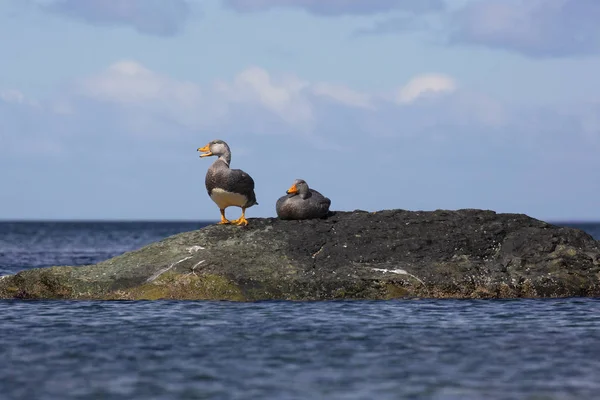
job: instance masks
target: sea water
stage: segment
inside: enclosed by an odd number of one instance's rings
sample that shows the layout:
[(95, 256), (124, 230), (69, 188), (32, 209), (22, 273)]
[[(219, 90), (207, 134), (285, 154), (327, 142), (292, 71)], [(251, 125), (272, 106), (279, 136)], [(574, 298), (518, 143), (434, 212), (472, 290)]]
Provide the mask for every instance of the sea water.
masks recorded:
[[(68, 301), (0, 301), (0, 399), (421, 399), (600, 399), (600, 299), (572, 299), (534, 300), (426, 300), (291, 302), (277, 301), (246, 303), (201, 301), (109, 302)], [(54, 265), (80, 265), (98, 262), (176, 233), (202, 228), (207, 223), (0, 222), (0, 276), (24, 269)], [(600, 224), (568, 224), (582, 229), (600, 239)]]

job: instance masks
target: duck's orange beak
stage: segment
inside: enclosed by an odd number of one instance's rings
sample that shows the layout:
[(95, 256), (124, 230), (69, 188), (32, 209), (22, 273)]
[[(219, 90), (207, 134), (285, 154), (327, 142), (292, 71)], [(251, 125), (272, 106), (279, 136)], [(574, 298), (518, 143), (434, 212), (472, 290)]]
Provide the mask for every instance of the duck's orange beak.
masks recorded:
[(298, 192), (298, 190), (295, 184), (294, 184), (285, 192), (288, 194), (293, 194)]
[(205, 157), (214, 155), (210, 152), (208, 143), (206, 146), (197, 149), (197, 151), (202, 152), (204, 152), (199, 156), (201, 157)]

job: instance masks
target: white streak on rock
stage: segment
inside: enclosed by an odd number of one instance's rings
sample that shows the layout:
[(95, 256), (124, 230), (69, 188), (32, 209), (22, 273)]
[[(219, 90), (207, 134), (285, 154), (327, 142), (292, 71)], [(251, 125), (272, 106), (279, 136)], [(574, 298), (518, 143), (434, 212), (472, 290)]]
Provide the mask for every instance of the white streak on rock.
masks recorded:
[(194, 265), (191, 269), (191, 273), (187, 275), (194, 274), (195, 276), (195, 271), (196, 267), (197, 267), (201, 264), (205, 262), (207, 260), (202, 260), (200, 261)]
[(195, 245), (196, 246), (194, 246), (187, 248), (187, 251), (190, 253), (194, 253), (198, 251), (198, 250), (202, 250), (206, 249), (204, 247)]
[(397, 274), (410, 276), (418, 281), (422, 284), (425, 285), (423, 281), (414, 275), (409, 273), (406, 271), (402, 269), (395, 269), (391, 270), (385, 269), (375, 268), (371, 268), (376, 271), (380, 271), (384, 273), (393, 273)]
[(172, 264), (168, 267), (162, 269), (157, 272), (147, 279), (147, 283), (151, 282), (157, 279), (157, 278), (171, 269), (176, 265), (193, 257), (189, 256), (187, 257), (182, 259)]

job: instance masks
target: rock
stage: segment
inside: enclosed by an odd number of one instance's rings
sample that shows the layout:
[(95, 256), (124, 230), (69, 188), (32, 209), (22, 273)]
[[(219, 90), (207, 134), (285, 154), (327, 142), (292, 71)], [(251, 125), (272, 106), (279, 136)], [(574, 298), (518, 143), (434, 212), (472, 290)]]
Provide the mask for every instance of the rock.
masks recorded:
[(0, 298), (56, 299), (203, 299), (248, 301), (272, 299), (301, 300), (422, 298), (490, 298), (600, 296), (600, 243), (581, 230), (556, 226), (519, 214), (497, 214), (493, 211), (469, 210), (414, 212), (401, 210), (338, 212), (325, 219), (283, 221), (275, 218), (251, 219), (247, 227), (215, 225), (196, 231), (182, 233), (94, 265), (74, 267), (56, 267), (27, 270), (0, 279)]

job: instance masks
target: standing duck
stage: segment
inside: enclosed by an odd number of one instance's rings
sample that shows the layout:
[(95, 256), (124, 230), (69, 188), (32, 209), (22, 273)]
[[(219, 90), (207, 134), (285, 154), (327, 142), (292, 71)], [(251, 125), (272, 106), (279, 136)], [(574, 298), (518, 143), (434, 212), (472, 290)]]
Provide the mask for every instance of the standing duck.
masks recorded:
[[(216, 156), (218, 157), (209, 168), (206, 175), (205, 183), (208, 194), (220, 209), (221, 217), (219, 224), (226, 224), (247, 225), (248, 222), (245, 217), (245, 210), (254, 205), (258, 205), (254, 190), (254, 182), (251, 176), (239, 169), (230, 169), (231, 156), (231, 152), (227, 143), (221, 140), (213, 140), (203, 147), (198, 149), (199, 152), (203, 152), (200, 157)], [(231, 206), (242, 207), (242, 213), (239, 219), (231, 221), (227, 220), (225, 216), (225, 209)]]
[(307, 183), (301, 179), (296, 179), (293, 184), (286, 192), (287, 196), (282, 196), (276, 203), (276, 210), (277, 214), (280, 219), (297, 220), (319, 218), (325, 217), (329, 212), (329, 208), (331, 203), (330, 199), (324, 196), (316, 190), (310, 189)]

